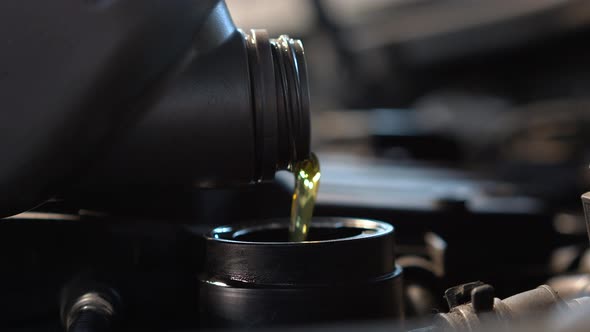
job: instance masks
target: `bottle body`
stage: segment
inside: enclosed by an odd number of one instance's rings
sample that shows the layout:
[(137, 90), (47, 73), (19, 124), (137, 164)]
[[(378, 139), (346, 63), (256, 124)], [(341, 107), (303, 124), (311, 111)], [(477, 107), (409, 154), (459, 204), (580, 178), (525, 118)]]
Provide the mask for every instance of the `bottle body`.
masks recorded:
[[(18, 213), (55, 196), (84, 197), (91, 192), (92, 199), (152, 187), (211, 187), (254, 182), (271, 178), (274, 172), (309, 154), (309, 111), (303, 51), (298, 42), (286, 38), (288, 46), (284, 52), (262, 32), (243, 33), (236, 28), (223, 1), (154, 1), (134, 4), (140, 8), (128, 12), (145, 19), (121, 32), (113, 30), (96, 37), (118, 40), (102, 53), (96, 51), (97, 44), (79, 45), (82, 50), (88, 49), (105, 57), (78, 59), (75, 51), (72, 55), (74, 64), (61, 63), (52, 74), (61, 83), (60, 72), (65, 72), (66, 84), (56, 84), (53, 93), (67, 102), (57, 105), (41, 97), (38, 101), (56, 107), (43, 109), (33, 102), (11, 103), (2, 111), (4, 135), (0, 148), (4, 159), (0, 171), (0, 216)], [(109, 1), (91, 13), (115, 26), (119, 20), (127, 19), (120, 11), (130, 8), (110, 8)], [(26, 108), (26, 116), (32, 123), (23, 134), (17, 126), (27, 120), (16, 113)], [(11, 88), (3, 91), (24, 100), (22, 89)], [(88, 31), (102, 27), (90, 17)], [(40, 89), (30, 89), (30, 100), (41, 94)], [(37, 77), (32, 73), (21, 79), (36, 83)], [(9, 61), (0, 61), (1, 67), (10, 67)], [(46, 61), (37, 65), (44, 68), (50, 64)], [(93, 80), (87, 82), (84, 75), (91, 75)], [(61, 11), (70, 10), (65, 2)], [(69, 40), (58, 46), (65, 49)], [(114, 7), (125, 5), (112, 1)], [(118, 33), (126, 38), (112, 38)], [(165, 11), (156, 5), (167, 6)]]
[(83, 188), (112, 190), (123, 189), (132, 191), (134, 187), (157, 186), (173, 187), (177, 186), (206, 188), (251, 183), (274, 178), (274, 173), (308, 157), (310, 153), (310, 133), (309, 102), (305, 61), (301, 42), (283, 36), (271, 40), (264, 30), (241, 31), (234, 26), (224, 3), (220, 3), (205, 24), (204, 30), (217, 32), (214, 43), (209, 32), (206, 43), (215, 45), (204, 51), (198, 38), (194, 42), (195, 48), (189, 51), (174, 74), (162, 88), (159, 98), (149, 106), (108, 152), (107, 156), (93, 168), (85, 180)]

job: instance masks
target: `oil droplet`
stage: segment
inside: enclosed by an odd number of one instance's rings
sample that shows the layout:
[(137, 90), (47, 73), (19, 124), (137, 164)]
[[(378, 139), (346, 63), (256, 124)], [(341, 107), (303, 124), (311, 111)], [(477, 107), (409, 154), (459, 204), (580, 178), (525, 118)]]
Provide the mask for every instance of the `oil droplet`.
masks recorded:
[(289, 241), (296, 242), (305, 241), (307, 237), (312, 217), (319, 186), (319, 182), (321, 175), (319, 162), (317, 156), (311, 152), (310, 158), (297, 163), (293, 166), (293, 172), (296, 177), (291, 209), (291, 220), (289, 230)]

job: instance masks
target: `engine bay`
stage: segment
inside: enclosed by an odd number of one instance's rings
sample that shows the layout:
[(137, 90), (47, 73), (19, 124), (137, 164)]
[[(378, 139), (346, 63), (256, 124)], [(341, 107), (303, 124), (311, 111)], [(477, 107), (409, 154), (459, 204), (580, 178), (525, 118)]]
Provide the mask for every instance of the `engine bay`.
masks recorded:
[(15, 41), (0, 58), (0, 121), (2, 125), (0, 180), (0, 244), (2, 255), (0, 329), (7, 331), (207, 331), (211, 330), (514, 331), (584, 331), (590, 320), (590, 192), (590, 151), (586, 142), (590, 125), (590, 49), (584, 38), (590, 31), (589, 5), (582, 1), (552, 1), (473, 4), (463, 0), (369, 1), (363, 5), (345, 1), (257, 1), (257, 5), (236, 1), (89, 1), (74, 5), (62, 0), (52, 4), (0, 3), (0, 39)]

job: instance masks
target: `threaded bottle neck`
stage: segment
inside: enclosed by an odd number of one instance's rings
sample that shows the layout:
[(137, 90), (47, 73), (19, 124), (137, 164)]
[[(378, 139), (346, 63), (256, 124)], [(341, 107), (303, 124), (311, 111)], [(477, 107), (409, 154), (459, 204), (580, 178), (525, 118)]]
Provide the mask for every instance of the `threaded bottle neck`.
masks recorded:
[(310, 109), (308, 84), (304, 51), (301, 41), (293, 39), (283, 35), (275, 39), (269, 39), (265, 30), (251, 30), (249, 35), (243, 32), (246, 42), (251, 83), (251, 91), (254, 114), (257, 168), (257, 180), (272, 179), (277, 170), (287, 169), (296, 162), (308, 158), (310, 153)]

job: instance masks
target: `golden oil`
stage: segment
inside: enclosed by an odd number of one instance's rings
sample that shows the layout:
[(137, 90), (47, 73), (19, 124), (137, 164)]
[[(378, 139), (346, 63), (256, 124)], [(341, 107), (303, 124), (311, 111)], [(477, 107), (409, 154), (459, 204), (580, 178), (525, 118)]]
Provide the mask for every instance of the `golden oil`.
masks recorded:
[(319, 186), (319, 182), (321, 174), (319, 162), (317, 156), (311, 152), (310, 158), (294, 164), (292, 169), (295, 176), (295, 186), (292, 199), (291, 214), (291, 218), (289, 230), (289, 241), (296, 242), (305, 241), (309, 231), (314, 208)]

